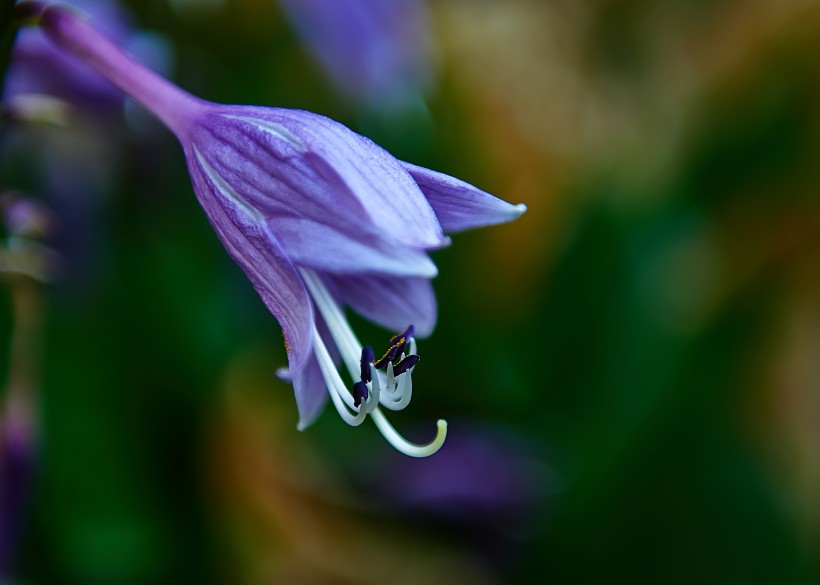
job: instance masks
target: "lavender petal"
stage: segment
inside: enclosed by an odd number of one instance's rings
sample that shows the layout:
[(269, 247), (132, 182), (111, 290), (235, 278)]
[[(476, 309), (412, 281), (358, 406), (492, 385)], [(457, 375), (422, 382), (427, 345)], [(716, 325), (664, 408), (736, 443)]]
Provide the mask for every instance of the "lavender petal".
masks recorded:
[(291, 377), (288, 372), (278, 372), (280, 378), (291, 381), (293, 386), (295, 398), (299, 415), (298, 429), (303, 430), (312, 424), (322, 411), (329, 397), (326, 384), (315, 356), (311, 355), (306, 364), (298, 373)]
[(313, 310), (302, 279), (262, 219), (255, 216), (252, 211), (244, 207), (236, 199), (230, 188), (194, 153), (188, 151), (189, 170), (196, 195), (217, 235), (234, 261), (242, 268), (267, 307), (282, 327), (289, 359), (289, 369), (295, 375), (305, 366), (312, 351)]
[(340, 300), (365, 317), (389, 329), (396, 331), (405, 329), (408, 323), (413, 323), (417, 337), (425, 337), (431, 334), (437, 320), (437, 308), (435, 296), (430, 281), (424, 278), (393, 278), (369, 275), (327, 275), (328, 279), (332, 284)]
[(359, 273), (363, 272), (380, 273), (397, 277), (414, 277), (433, 278), (437, 273), (437, 268), (424, 251), (383, 242), (379, 240), (369, 241), (345, 234), (323, 225), (301, 218), (282, 218), (277, 221), (269, 220), (270, 231), (275, 233), (287, 256), (296, 264), (331, 273)]
[(463, 181), (450, 176), (405, 162), (403, 165), (417, 183), (435, 212), (442, 227), (446, 232), (451, 233), (473, 228), (513, 221), (527, 210), (524, 204), (512, 205)]
[(320, 115), (298, 110), (235, 106), (212, 106), (191, 131), (191, 138), (211, 166), (230, 183), (245, 201), (272, 219), (294, 215), (350, 233), (354, 230), (365, 233), (375, 239), (383, 236), (404, 246), (422, 249), (438, 248), (448, 244), (432, 209), (415, 182), (396, 159), (375, 144), (338, 123)]

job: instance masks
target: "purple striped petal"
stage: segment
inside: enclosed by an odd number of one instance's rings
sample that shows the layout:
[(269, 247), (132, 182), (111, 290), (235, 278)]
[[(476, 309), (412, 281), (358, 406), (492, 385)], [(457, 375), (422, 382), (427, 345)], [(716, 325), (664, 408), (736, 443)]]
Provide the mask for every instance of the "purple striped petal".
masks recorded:
[(432, 207), (444, 231), (449, 233), (512, 221), (527, 210), (524, 204), (512, 205), (465, 182), (448, 175), (404, 162), (403, 165), (416, 182)]
[(349, 236), (324, 225), (318, 224), (306, 219), (293, 217), (270, 221), (271, 231), (276, 235), (288, 257), (296, 264), (331, 273), (352, 273), (365, 272), (386, 274), (400, 277), (417, 276), (430, 279), (437, 274), (437, 268), (424, 251), (361, 237)]
[(448, 243), (431, 207), (413, 180), (398, 161), (381, 148), (338, 123), (319, 115), (297, 110), (235, 106), (216, 106), (208, 109), (191, 131), (190, 137), (205, 159), (249, 205), (258, 209), (273, 221), (281, 217), (297, 216), (330, 226), (343, 233), (363, 233), (408, 247), (427, 249), (441, 247)]
[(295, 398), (299, 415), (298, 430), (303, 430), (313, 423), (322, 411), (329, 397), (327, 388), (315, 355), (311, 355), (306, 364), (294, 377), (289, 377), (287, 372), (279, 372), (280, 377), (287, 381), (291, 381), (293, 386)]
[[(318, 363), (315, 353), (311, 353), (304, 367), (294, 374), (290, 369), (281, 368), (276, 372), (278, 377), (284, 381), (292, 383), (299, 416), (298, 430), (303, 430), (312, 424), (322, 411), (329, 397), (327, 386)], [(332, 339), (325, 323), (317, 312), (314, 317), (317, 330), (334, 363), (338, 365), (340, 358), (339, 352)]]
[(433, 331), (437, 318), (437, 307), (435, 297), (430, 280), (422, 278), (389, 278), (366, 275), (328, 275), (327, 279), (331, 284), (335, 293), (340, 300), (365, 317), (393, 331), (402, 331), (410, 324), (414, 324), (417, 337), (427, 337)]
[(222, 180), (195, 150), (187, 153), (189, 170), (196, 195), (217, 235), (234, 261), (242, 268), (267, 307), (276, 318), (283, 330), (288, 354), (290, 372), (296, 374), (304, 367), (312, 353), (311, 333), (313, 325), (313, 310), (302, 279), (269, 230), (264, 220), (253, 210), (244, 206), (230, 186)]

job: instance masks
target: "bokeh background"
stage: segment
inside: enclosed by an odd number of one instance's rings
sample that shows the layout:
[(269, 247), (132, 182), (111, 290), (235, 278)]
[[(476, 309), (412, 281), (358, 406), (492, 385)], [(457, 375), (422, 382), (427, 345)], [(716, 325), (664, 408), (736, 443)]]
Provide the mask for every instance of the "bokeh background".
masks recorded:
[[(413, 44), (397, 84), (385, 89), (361, 78), (349, 87), (318, 44), (331, 30), (343, 36), (335, 47), (367, 48), (365, 34), (337, 13), (327, 27), (304, 0), (137, 0), (121, 3), (131, 27), (110, 34), (185, 88), (213, 101), (303, 108), (331, 116), (375, 140), (400, 158), (461, 177), (530, 211), (512, 224), (457, 235), (451, 248), (435, 253), (440, 320), (434, 335), (421, 343), (414, 402), (392, 420), (408, 437), (429, 438), (438, 416), (450, 420), (449, 441), (435, 458), (417, 462), (392, 451), (370, 423), (351, 430), (331, 410), (300, 434), (291, 388), (273, 375), (286, 362), (280, 330), (211, 231), (192, 194), (181, 151), (170, 134), (138, 107), (99, 87), (75, 88), (76, 74), (31, 96), (7, 83), (0, 138), (0, 182), (6, 226), (0, 295), (0, 367), (7, 460), (0, 483), (13, 502), (0, 507), (0, 523), (19, 517), (1, 543), (9, 583), (119, 584), (124, 583), (820, 583), (820, 156), (820, 3), (809, 0), (432, 0), (427, 8), (407, 1), (397, 30), (374, 24), (381, 48), (357, 54), (381, 57), (397, 42)], [(353, 317), (359, 336), (378, 344), (390, 334)]]

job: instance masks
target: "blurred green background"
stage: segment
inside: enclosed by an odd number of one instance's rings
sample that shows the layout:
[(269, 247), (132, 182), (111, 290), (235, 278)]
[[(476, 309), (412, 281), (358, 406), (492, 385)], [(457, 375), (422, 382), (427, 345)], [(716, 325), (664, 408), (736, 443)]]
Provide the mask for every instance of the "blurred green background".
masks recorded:
[[(279, 327), (217, 241), (193, 195), (181, 151), (170, 134), (134, 107), (125, 121), (103, 121), (78, 113), (63, 124), (17, 124), (3, 137), (0, 185), (41, 197), (49, 187), (29, 153), (44, 148), (97, 188), (85, 195), (86, 215), (56, 238), (87, 240), (82, 259), (40, 292), (39, 461), (14, 572), (15, 583), (820, 583), (820, 156), (820, 2), (797, 0), (505, 0), (438, 0), (431, 4), (437, 81), (424, 107), (390, 114), (362, 112), (339, 98), (271, 0), (128, 1), (141, 27), (164, 36), (175, 56), (171, 77), (206, 100), (308, 109), (340, 120), (404, 159), (460, 177), (529, 210), (518, 222), (454, 236), (453, 247), (435, 253), (440, 320), (434, 335), (421, 343), (414, 402), (391, 420), (400, 430), (424, 440), (438, 417), (450, 419), (450, 440), (477, 440), (477, 456), (459, 477), (461, 495), (409, 505), (402, 498), (438, 481), (441, 469), (393, 453), (370, 423), (351, 430), (329, 408), (314, 426), (299, 434), (291, 388), (274, 377), (285, 361)], [(13, 318), (11, 282), (4, 290), (0, 321), (3, 379), (7, 378)], [(490, 477), (517, 477), (492, 501), (469, 499)], [(380, 340), (390, 334), (353, 318), (362, 338)]]

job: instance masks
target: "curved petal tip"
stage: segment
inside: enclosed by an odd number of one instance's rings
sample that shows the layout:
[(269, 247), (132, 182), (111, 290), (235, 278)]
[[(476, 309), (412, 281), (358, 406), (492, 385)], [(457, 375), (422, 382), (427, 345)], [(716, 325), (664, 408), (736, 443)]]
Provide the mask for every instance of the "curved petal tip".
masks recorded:
[(443, 229), (451, 233), (473, 228), (508, 222), (517, 218), (527, 210), (526, 204), (513, 205), (461, 180), (442, 173), (404, 162), (403, 165), (413, 178), (432, 207)]

